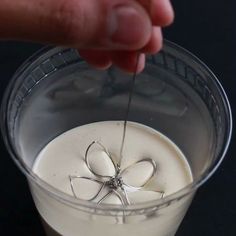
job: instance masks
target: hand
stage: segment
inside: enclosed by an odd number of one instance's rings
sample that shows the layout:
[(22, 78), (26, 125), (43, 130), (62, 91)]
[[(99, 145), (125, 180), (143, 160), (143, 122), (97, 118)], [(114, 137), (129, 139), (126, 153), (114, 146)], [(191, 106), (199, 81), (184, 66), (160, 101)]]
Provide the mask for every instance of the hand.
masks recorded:
[(138, 51), (142, 52), (138, 67), (139, 73), (144, 68), (145, 60), (145, 53), (156, 53), (162, 48), (162, 38), (161, 27), (168, 25), (173, 21), (173, 11), (169, 0), (19, 0), (15, 1), (9, 0), (1, 0), (0, 7), (0, 38), (5, 39), (13, 39), (61, 45), (77, 48), (83, 58), (96, 67), (104, 69), (109, 67), (113, 63), (119, 67), (129, 72), (133, 72), (135, 68), (137, 55)]

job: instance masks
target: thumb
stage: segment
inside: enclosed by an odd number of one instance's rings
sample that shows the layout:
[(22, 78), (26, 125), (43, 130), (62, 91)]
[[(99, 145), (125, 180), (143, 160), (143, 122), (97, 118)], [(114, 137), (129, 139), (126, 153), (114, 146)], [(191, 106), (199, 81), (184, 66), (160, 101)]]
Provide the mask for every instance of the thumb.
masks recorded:
[(130, 50), (136, 50), (145, 46), (151, 37), (152, 28), (150, 19), (143, 7), (134, 0), (52, 0), (28, 0), (14, 1), (2, 0), (0, 6), (0, 37), (6, 39), (15, 39), (40, 42), (45, 43), (57, 44), (75, 47), (80, 49), (85, 48), (95, 49)]

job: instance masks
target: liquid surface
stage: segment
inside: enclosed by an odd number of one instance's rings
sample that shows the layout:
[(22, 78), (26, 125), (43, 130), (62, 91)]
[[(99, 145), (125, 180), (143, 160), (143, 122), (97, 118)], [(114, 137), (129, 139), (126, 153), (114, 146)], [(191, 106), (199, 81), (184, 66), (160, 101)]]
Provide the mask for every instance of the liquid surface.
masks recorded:
[[(146, 158), (150, 158), (155, 161), (157, 168), (157, 172), (148, 186), (147, 191), (134, 191), (129, 193), (129, 197), (132, 204), (156, 199), (162, 196), (154, 191), (163, 191), (166, 196), (171, 194), (181, 189), (192, 182), (192, 177), (191, 170), (187, 161), (183, 154), (174, 143), (160, 133), (146, 126), (132, 122), (128, 122), (125, 142), (123, 152), (123, 158), (121, 164), (121, 171), (131, 166), (135, 171), (128, 171), (124, 179), (134, 185), (142, 184), (143, 179), (148, 178), (147, 175), (151, 170), (152, 166), (145, 165), (141, 166), (133, 165), (137, 162)], [(75, 128), (64, 133), (52, 140), (39, 154), (34, 164), (33, 171), (42, 179), (51, 185), (63, 192), (73, 196), (73, 194), (68, 176), (79, 176), (88, 177), (92, 179), (97, 179), (85, 163), (85, 155), (87, 147), (94, 141), (98, 141), (104, 145), (111, 154), (114, 160), (118, 163), (122, 138), (123, 126), (123, 122), (119, 121), (107, 121), (101, 122), (93, 123)], [(106, 154), (97, 148), (97, 150), (91, 152), (89, 157), (97, 162), (92, 167), (98, 171), (105, 172), (112, 176), (114, 171), (112, 166), (102, 157)], [(87, 196), (92, 196), (97, 187), (85, 181), (85, 183), (74, 183), (76, 193), (80, 194), (85, 200)], [(102, 203), (109, 203), (120, 204), (119, 199), (111, 196)]]

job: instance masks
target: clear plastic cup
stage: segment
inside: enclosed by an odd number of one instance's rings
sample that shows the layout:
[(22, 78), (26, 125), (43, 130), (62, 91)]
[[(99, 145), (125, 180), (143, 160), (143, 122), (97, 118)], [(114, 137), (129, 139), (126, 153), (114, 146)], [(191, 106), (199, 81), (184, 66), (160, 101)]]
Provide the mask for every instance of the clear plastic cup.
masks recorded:
[[(197, 58), (182, 48), (172, 43), (166, 41), (163, 50), (156, 55), (148, 57), (145, 71), (137, 77), (129, 120), (144, 124), (161, 132), (174, 141), (183, 152), (188, 160), (192, 170), (194, 182), (175, 193), (162, 199), (129, 206), (125, 210), (116, 205), (104, 205), (98, 206), (94, 203), (77, 199), (63, 193), (49, 185), (32, 172), (32, 166), (40, 150), (51, 140), (60, 134), (75, 127), (93, 122), (108, 120), (120, 120), (124, 119), (131, 82), (130, 76), (113, 67), (105, 71), (100, 71), (91, 67), (81, 58), (76, 50), (63, 48), (52, 48), (44, 49), (27, 60), (24, 64), (15, 74), (9, 85), (4, 97), (1, 113), (1, 129), (8, 150), (16, 164), (27, 177), (34, 200), (48, 235), (81, 236), (107, 235), (112, 236), (128, 235), (133, 236), (174, 236), (186, 212), (197, 189), (216, 171), (223, 159), (227, 150), (231, 136), (232, 122), (230, 106), (224, 91), (219, 82), (211, 71)], [(117, 224), (117, 217), (125, 213), (126, 223)]]

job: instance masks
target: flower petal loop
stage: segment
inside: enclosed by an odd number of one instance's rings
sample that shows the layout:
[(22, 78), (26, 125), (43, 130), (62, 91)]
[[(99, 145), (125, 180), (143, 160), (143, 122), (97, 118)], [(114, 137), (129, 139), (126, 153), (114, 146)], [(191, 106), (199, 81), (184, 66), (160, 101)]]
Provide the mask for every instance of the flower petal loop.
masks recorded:
[[(123, 210), (122, 222), (125, 223), (125, 207), (132, 204), (164, 197), (165, 192), (158, 189), (158, 186), (151, 189), (149, 184), (151, 180), (157, 173), (157, 164), (152, 158), (144, 158), (134, 163), (122, 170), (119, 164), (114, 161), (111, 155), (105, 147), (99, 141), (93, 141), (86, 150), (85, 155), (85, 162), (89, 170), (95, 177), (86, 177), (69, 175), (69, 178), (72, 192), (75, 197), (83, 200), (96, 201), (98, 205), (103, 203), (108, 204), (118, 204), (123, 206)], [(118, 217), (117, 220), (121, 218)]]
[(116, 166), (110, 154), (102, 144), (97, 141), (93, 141), (88, 147), (85, 154), (85, 160), (86, 164), (91, 172), (97, 177), (102, 178), (110, 178), (116, 175)]
[(138, 190), (145, 186), (151, 179), (155, 174), (157, 169), (156, 162), (150, 158), (145, 158), (131, 165), (124, 169), (121, 173), (122, 178), (125, 186), (132, 188), (130, 189), (134, 188), (137, 190)]
[(101, 181), (92, 179), (88, 177), (73, 176), (69, 176), (71, 188), (73, 195), (77, 198), (83, 200), (91, 201), (96, 199), (104, 188), (106, 184)]

